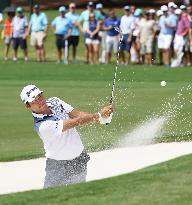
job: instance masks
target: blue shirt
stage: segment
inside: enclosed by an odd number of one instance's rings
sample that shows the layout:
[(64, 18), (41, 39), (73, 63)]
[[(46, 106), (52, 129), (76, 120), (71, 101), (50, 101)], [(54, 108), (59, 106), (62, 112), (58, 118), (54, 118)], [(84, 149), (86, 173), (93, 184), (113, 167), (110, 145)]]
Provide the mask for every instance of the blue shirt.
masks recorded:
[[(90, 20), (89, 25), (89, 29), (92, 33), (93, 32), (96, 30), (98, 24), (96, 20), (92, 22)], [(98, 31), (92, 38), (93, 39), (98, 39), (99, 38)], [(92, 37), (90, 35), (89, 33), (85, 33), (85, 37), (90, 38)]]
[(173, 15), (175, 14), (169, 14), (168, 16), (164, 16), (164, 15), (160, 17), (159, 24), (160, 29), (160, 33), (167, 35), (173, 35), (175, 31), (175, 28), (171, 28), (167, 26), (166, 27), (166, 23), (176, 27), (177, 23), (177, 18)]
[(72, 25), (70, 20), (68, 18), (59, 16), (57, 17), (52, 21), (51, 26), (55, 28), (55, 34), (63, 35), (67, 34), (67, 33), (71, 28), (72, 30)]
[(72, 25), (72, 30), (71, 35), (74, 36), (79, 36), (80, 34), (79, 28), (78, 27), (73, 25), (73, 23), (77, 22), (79, 19), (79, 15), (75, 13), (68, 12), (67, 14), (66, 12), (66, 16), (65, 14), (66, 18), (67, 18), (71, 21)]
[(46, 13), (41, 13), (38, 15), (34, 13), (31, 15), (30, 23), (29, 24), (31, 27), (31, 31), (34, 32), (43, 31), (46, 27), (48, 23), (48, 20), (46, 15), (44, 14)]
[(107, 30), (107, 35), (111, 36), (115, 36), (119, 34), (114, 28), (115, 27), (119, 27), (120, 25), (120, 18), (118, 17), (113, 18), (115, 19), (108, 17), (104, 22), (104, 27), (107, 27), (112, 26), (112, 30), (111, 28), (108, 32)]
[[(88, 10), (86, 10), (82, 12), (79, 18), (79, 22), (83, 22), (83, 29), (86, 30), (89, 26), (89, 17), (90, 11)], [(95, 20), (103, 20), (103, 17), (100, 12), (99, 12), (95, 10), (93, 12), (95, 16)]]

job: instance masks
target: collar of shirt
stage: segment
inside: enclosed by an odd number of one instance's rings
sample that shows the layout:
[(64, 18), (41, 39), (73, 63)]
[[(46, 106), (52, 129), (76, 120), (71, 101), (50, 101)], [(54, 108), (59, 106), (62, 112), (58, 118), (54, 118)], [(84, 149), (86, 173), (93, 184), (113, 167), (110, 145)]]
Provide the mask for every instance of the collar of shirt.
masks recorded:
[(36, 118), (38, 118), (43, 119), (44, 117), (53, 116), (53, 114), (47, 115), (49, 114), (39, 114), (32, 112), (32, 115)]

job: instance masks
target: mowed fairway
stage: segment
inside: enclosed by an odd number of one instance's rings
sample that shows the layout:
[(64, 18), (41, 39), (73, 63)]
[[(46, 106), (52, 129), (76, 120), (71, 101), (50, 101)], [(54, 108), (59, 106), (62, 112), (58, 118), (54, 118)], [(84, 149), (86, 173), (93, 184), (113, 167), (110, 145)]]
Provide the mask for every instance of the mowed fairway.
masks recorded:
[[(22, 87), (28, 84), (35, 84), (45, 91), (45, 97), (57, 96), (71, 104), (76, 108), (84, 111), (97, 112), (103, 105), (107, 105), (111, 91), (111, 86), (115, 65), (87, 65), (80, 63), (68, 65), (57, 65), (52, 62), (48, 63), (40, 64), (33, 62), (24, 63), (20, 61), (16, 63), (10, 62), (0, 62), (0, 122), (1, 126), (0, 133), (0, 161), (33, 158), (44, 155), (43, 145), (33, 128), (33, 119), (30, 112), (25, 109), (20, 99), (19, 95)], [(180, 100), (184, 105), (177, 114), (175, 118), (165, 127), (165, 131), (163, 137), (157, 141), (189, 140), (192, 138), (191, 131), (191, 124), (192, 120), (191, 109), (191, 90), (184, 89), (191, 83), (192, 69), (188, 68), (176, 69), (166, 69), (162, 67), (154, 66), (152, 67), (131, 65), (129, 66), (120, 66), (117, 79), (114, 106), (114, 115), (112, 123), (108, 126), (94, 125), (89, 125), (78, 128), (80, 132), (86, 148), (90, 151), (96, 151), (109, 148), (126, 133), (129, 132), (145, 120), (155, 115), (162, 113), (163, 105), (166, 102), (170, 102), (177, 97), (182, 87), (182, 96)], [(160, 83), (162, 79), (168, 82), (166, 87), (161, 87)], [(173, 102), (177, 104), (178, 99)]]

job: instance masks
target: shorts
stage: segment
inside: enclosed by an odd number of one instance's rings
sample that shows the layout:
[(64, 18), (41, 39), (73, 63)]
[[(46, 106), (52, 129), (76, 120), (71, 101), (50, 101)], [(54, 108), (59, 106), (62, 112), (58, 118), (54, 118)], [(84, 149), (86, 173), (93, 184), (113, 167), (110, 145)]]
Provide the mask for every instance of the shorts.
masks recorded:
[(118, 52), (119, 42), (118, 36), (108, 36), (107, 34), (106, 39), (106, 51), (107, 53), (111, 53), (112, 51), (113, 50), (116, 54)]
[(178, 50), (183, 51), (184, 45), (185, 45), (185, 41), (183, 36), (179, 35), (176, 34), (174, 40), (174, 50)]
[(62, 35), (56, 34), (56, 46), (58, 50), (59, 48), (59, 50), (65, 47), (65, 44), (64, 35)]
[(97, 45), (100, 43), (99, 39), (95, 39), (87, 38), (85, 40), (85, 44), (96, 44), (94, 45), (98, 44)]
[(121, 50), (125, 50), (129, 52), (130, 52), (131, 46), (132, 43), (130, 43), (132, 42), (128, 43), (129, 34), (124, 34), (120, 45), (120, 50), (123, 51)]
[(26, 39), (20, 38), (13, 38), (13, 49), (17, 50), (20, 45), (21, 50), (22, 49), (27, 49), (27, 43)]
[(79, 36), (70, 36), (68, 40), (69, 46), (71, 46), (71, 45), (76, 47), (77, 45), (78, 47), (79, 41)]
[(169, 49), (171, 45), (173, 37), (172, 35), (166, 34), (162, 34), (160, 33), (158, 37), (158, 48), (161, 49)]
[(30, 41), (32, 46), (42, 46), (44, 42), (45, 37), (45, 33), (42, 31), (38, 31), (40, 32), (32, 32), (31, 35)]
[(84, 182), (86, 181), (87, 169), (87, 163), (90, 159), (90, 157), (87, 153), (83, 151), (78, 157), (72, 160), (59, 160), (49, 159), (49, 157), (46, 161), (46, 170), (45, 168), (46, 174), (44, 184), (44, 188), (52, 187), (56, 186), (72, 184)]
[(12, 37), (6, 36), (4, 38), (4, 42), (6, 45), (10, 45), (12, 40)]
[(151, 54), (153, 50), (153, 40), (152, 39), (148, 39), (148, 40), (144, 42), (140, 42), (140, 51), (141, 55), (147, 54)]

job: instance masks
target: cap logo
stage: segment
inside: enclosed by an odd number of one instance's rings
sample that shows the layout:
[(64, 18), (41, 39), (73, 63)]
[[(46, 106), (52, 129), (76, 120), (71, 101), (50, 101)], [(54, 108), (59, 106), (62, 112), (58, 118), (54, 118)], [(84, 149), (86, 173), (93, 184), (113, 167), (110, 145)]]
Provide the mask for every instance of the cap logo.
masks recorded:
[(38, 88), (36, 87), (33, 88), (25, 94), (28, 96), (29, 97), (32, 92)]

